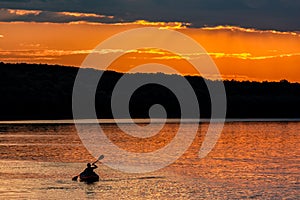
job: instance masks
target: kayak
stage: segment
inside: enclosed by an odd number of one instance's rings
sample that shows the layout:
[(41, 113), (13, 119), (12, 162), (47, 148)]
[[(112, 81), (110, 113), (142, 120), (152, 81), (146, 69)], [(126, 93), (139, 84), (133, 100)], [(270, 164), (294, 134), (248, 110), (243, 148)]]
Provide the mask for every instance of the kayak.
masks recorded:
[[(96, 174), (93, 170), (97, 168), (98, 167), (94, 164), (105, 157), (103, 156), (105, 155), (100, 155), (98, 159), (94, 162), (92, 164), (88, 163), (86, 169), (78, 175), (72, 178), (72, 181), (78, 181), (78, 180), (82, 182), (91, 183), (100, 181), (99, 180), (99, 175)], [(91, 167), (92, 166), (94, 167)]]
[(79, 176), (79, 181), (84, 182), (91, 183), (100, 181), (99, 180), (99, 175), (96, 174), (96, 173), (88, 175), (84, 174), (86, 173), (81, 173)]

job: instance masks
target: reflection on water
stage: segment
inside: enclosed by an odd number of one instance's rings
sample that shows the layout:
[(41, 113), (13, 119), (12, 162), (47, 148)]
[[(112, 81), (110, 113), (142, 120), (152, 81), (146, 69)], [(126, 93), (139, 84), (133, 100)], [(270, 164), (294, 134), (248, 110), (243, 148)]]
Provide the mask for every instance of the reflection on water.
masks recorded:
[[(209, 124), (203, 123), (199, 125), (198, 133), (193, 143), (183, 156), (173, 164), (159, 171), (146, 174), (125, 174), (108, 168), (100, 164), (97, 171), (102, 178), (101, 182), (89, 185), (77, 182), (72, 182), (71, 178), (79, 173), (85, 166), (85, 162), (94, 160), (83, 146), (78, 137), (74, 125), (66, 124), (20, 124), (0, 125), (0, 199), (10, 199), (14, 198), (35, 199), (59, 199), (63, 198), (82, 199), (179, 199), (224, 199), (228, 198), (245, 199), (297, 199), (300, 195), (300, 159), (299, 155), (300, 123), (286, 122), (263, 122), (259, 123), (234, 122), (226, 123), (220, 139), (211, 153), (205, 159), (198, 159), (197, 154)], [(121, 148), (135, 152), (148, 152), (162, 147), (173, 139), (178, 127), (176, 123), (166, 125), (158, 135), (149, 139), (138, 140), (123, 133), (113, 124), (105, 124), (103, 129), (110, 139)], [(93, 132), (95, 125), (89, 123), (86, 128)], [(124, 124), (125, 127), (131, 124)]]

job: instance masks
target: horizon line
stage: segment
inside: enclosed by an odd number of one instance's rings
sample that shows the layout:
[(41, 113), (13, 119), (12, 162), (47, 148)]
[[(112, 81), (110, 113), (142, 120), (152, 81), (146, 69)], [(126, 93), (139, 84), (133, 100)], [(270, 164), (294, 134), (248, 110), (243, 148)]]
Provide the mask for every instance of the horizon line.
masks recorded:
[(224, 118), (212, 119), (208, 118), (200, 119), (185, 119), (175, 118), (165, 119), (157, 118), (153, 119), (149, 118), (121, 119), (112, 119), (106, 118), (108, 119), (69, 119), (47, 120), (42, 120), (44, 119), (38, 120), (0, 120), (1, 125), (9, 124), (7, 125), (14, 124), (77, 124), (115, 124), (135, 124), (156, 123), (158, 124), (163, 123), (167, 124), (178, 123), (218, 123), (223, 122), (227, 123), (242, 122), (300, 122), (300, 118), (243, 118), (228, 118), (222, 119)]

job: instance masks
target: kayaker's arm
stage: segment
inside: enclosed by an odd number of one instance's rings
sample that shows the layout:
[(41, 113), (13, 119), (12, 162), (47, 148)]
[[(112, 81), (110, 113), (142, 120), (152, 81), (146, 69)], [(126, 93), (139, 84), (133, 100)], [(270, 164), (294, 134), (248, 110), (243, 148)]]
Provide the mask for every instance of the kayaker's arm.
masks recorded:
[(91, 168), (95, 169), (98, 168), (96, 164), (95, 166), (95, 163), (91, 164), (94, 166)]

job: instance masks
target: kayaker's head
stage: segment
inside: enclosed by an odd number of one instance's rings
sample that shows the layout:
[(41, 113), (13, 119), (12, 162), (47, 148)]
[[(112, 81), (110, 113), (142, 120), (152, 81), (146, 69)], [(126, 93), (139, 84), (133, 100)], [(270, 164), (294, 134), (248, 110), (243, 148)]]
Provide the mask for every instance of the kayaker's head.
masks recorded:
[(91, 164), (89, 163), (87, 163), (87, 167), (91, 167)]

